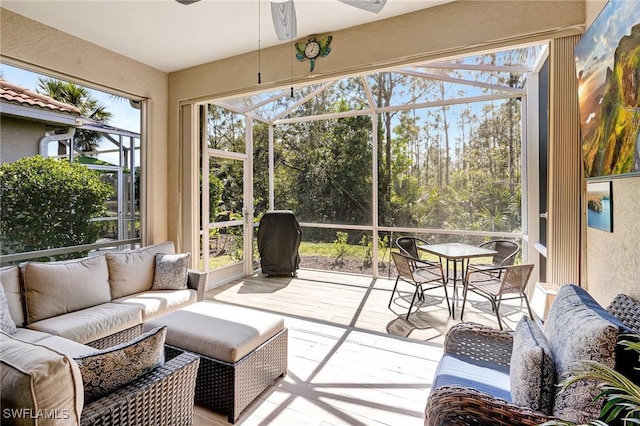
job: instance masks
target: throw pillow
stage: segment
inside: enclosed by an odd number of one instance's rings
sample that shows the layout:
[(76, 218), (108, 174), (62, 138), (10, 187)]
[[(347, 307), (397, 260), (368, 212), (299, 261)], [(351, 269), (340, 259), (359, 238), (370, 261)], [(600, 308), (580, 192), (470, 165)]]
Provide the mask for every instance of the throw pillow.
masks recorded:
[(158, 253), (155, 259), (155, 273), (151, 290), (174, 290), (187, 289), (188, 272), (190, 253), (180, 254), (170, 254)]
[(74, 358), (79, 366), (84, 386), (85, 400), (90, 402), (123, 386), (143, 376), (157, 367), (164, 365), (164, 345), (166, 334), (166, 326), (156, 328), (139, 336), (127, 343), (79, 357)]
[[(574, 363), (583, 360), (590, 360), (602, 363), (620, 372), (636, 383), (640, 383), (640, 373), (637, 353), (626, 350), (617, 342), (628, 339), (625, 335), (631, 332), (626, 326), (597, 303), (586, 290), (574, 285), (562, 285), (558, 291), (550, 310), (548, 318), (545, 324), (544, 333), (549, 343), (556, 369), (556, 381), (561, 382)], [(597, 398), (599, 391), (594, 380), (580, 380), (555, 395), (553, 416), (580, 424), (585, 423), (598, 418), (603, 401)]]
[(13, 334), (17, 332), (16, 325), (10, 314), (8, 300), (4, 290), (3, 286), (0, 282), (0, 329), (8, 334)]
[(555, 368), (547, 340), (543, 333), (534, 321), (523, 317), (517, 325), (514, 333), (510, 369), (511, 396), (513, 402), (517, 405), (530, 408), (532, 410), (550, 414), (552, 410), (555, 391)]

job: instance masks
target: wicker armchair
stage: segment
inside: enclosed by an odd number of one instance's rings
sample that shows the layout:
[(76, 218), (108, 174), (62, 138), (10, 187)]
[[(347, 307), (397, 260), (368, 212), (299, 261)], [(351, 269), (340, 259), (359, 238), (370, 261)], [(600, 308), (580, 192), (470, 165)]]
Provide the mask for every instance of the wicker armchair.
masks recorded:
[(159, 367), (137, 380), (97, 400), (84, 405), (80, 425), (189, 425), (193, 423), (194, 396), (199, 357), (187, 352), (167, 361), (163, 367)]
[[(460, 425), (512, 426), (517, 425), (533, 426), (557, 419), (538, 411), (534, 411), (488, 394), (471, 387), (447, 384), (432, 389), (425, 410), (425, 426)], [(510, 367), (514, 336), (513, 332), (500, 330), (487, 326), (467, 322), (454, 325), (447, 334), (444, 346), (445, 354), (466, 357), (484, 363)], [(622, 294), (615, 297), (606, 310), (615, 317), (635, 334), (640, 328), (640, 303)], [(559, 312), (563, 312), (566, 305), (560, 305)], [(570, 347), (576, 342), (566, 342)], [(629, 360), (620, 361), (623, 365)]]
[[(553, 418), (539, 412), (535, 412), (470, 388), (458, 386), (443, 386), (432, 391), (428, 399), (425, 411), (425, 426), (434, 426), (449, 425), (456, 426), (468, 425), (505, 426), (522, 425), (531, 426), (538, 425)], [(477, 360), (509, 366), (513, 341), (513, 333), (474, 323), (467, 322), (454, 325), (447, 334), (444, 345), (445, 353), (463, 355)]]

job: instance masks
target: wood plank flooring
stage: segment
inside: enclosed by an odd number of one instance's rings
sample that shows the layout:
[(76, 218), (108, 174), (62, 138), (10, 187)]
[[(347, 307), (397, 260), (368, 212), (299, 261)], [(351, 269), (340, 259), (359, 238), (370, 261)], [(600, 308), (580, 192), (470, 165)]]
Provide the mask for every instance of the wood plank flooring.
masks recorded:
[[(459, 321), (460, 303), (457, 308), (455, 321), (449, 315), (442, 289), (430, 290), (418, 307), (414, 307), (408, 321), (404, 318), (412, 296), (413, 286), (400, 284), (401, 294), (395, 296), (390, 310), (388, 305), (395, 280), (302, 269), (295, 277), (265, 277), (258, 275), (247, 277), (211, 290), (205, 294), (205, 299), (258, 309), (282, 315), (289, 330), (288, 374), (272, 386), (247, 408), (236, 424), (247, 425), (307, 425), (311, 426), (352, 425), (423, 425), (423, 412), (437, 363), (443, 352), (442, 346), (447, 329)], [(488, 302), (476, 299), (467, 300), (464, 319), (497, 327), (497, 322)], [(517, 301), (508, 301), (501, 306), (506, 328), (513, 329), (526, 309)], [(196, 407), (194, 425), (228, 425), (225, 416), (202, 407)]]

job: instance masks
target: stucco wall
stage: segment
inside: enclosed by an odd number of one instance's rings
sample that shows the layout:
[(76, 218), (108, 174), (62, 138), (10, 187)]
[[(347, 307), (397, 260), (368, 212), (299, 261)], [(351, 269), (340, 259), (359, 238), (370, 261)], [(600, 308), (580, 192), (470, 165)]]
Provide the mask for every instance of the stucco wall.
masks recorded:
[(613, 232), (611, 233), (592, 228), (587, 228), (586, 252), (587, 288), (597, 301), (606, 306), (617, 293), (625, 293), (640, 301), (640, 177), (612, 178)]
[(0, 163), (10, 163), (27, 156), (32, 156), (38, 154), (39, 140), (45, 135), (46, 125), (40, 122), (19, 119), (11, 117), (3, 117), (0, 121)]
[(113, 92), (135, 98), (152, 100), (150, 128), (148, 128), (149, 146), (145, 147), (146, 166), (148, 172), (146, 202), (148, 215), (145, 229), (150, 230), (146, 234), (146, 243), (162, 241), (168, 239), (167, 212), (167, 102), (168, 97), (167, 74), (136, 61), (14, 13), (0, 7), (0, 55), (3, 61), (46, 73), (84, 85)]

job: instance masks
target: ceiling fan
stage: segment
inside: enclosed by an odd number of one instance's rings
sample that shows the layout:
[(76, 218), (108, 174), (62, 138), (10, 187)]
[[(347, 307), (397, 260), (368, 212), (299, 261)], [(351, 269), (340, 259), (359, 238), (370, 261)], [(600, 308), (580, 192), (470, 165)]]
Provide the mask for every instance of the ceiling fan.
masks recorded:
[[(273, 24), (278, 40), (283, 41), (297, 38), (297, 23), (294, 0), (272, 0), (270, 2)], [(379, 13), (386, 4), (387, 0), (337, 0), (343, 3), (372, 13)], [(188, 5), (201, 0), (175, 0), (181, 4)]]
[[(283, 41), (297, 38), (297, 24), (294, 0), (270, 0), (272, 16), (274, 27), (278, 40)], [(379, 13), (385, 5), (387, 0), (337, 0), (342, 3), (373, 13)]]

